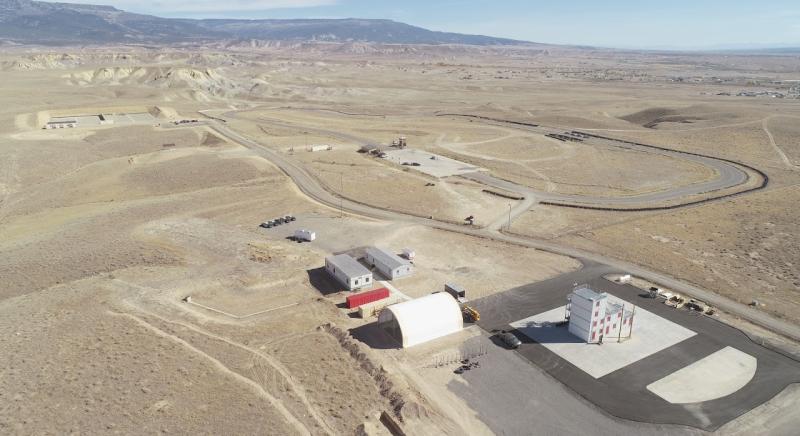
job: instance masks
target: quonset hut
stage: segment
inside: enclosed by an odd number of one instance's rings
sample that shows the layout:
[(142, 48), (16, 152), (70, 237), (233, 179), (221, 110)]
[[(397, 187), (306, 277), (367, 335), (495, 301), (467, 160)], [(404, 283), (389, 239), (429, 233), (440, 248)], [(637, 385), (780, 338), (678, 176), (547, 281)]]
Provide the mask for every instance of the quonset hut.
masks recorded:
[(378, 325), (397, 341), (404, 348), (410, 347), (457, 332), (463, 329), (463, 321), (460, 306), (448, 293), (436, 293), (405, 302), (391, 305), (381, 311), (378, 320)]

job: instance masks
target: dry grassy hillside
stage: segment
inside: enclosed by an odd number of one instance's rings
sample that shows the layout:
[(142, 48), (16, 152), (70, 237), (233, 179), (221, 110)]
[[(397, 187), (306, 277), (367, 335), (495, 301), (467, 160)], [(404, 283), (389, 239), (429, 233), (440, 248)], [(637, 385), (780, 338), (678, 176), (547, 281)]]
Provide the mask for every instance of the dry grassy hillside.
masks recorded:
[[(343, 310), (344, 295), (320, 273), (326, 255), (373, 245), (417, 250), (417, 274), (396, 286), (412, 297), (424, 296), (451, 280), (468, 287), (475, 299), (578, 269), (575, 259), (494, 240), (431, 228), (417, 222), (364, 218), (315, 202), (267, 158), (277, 156), (302, 169), (331, 192), (374, 207), (459, 223), (474, 214), (478, 226), (502, 223), (522, 204), (510, 231), (635, 262), (746, 303), (757, 298), (764, 310), (795, 322), (799, 320), (800, 258), (796, 211), (800, 195), (799, 100), (735, 97), (739, 89), (787, 89), (781, 82), (797, 72), (798, 60), (792, 57), (665, 56), (656, 62), (648, 54), (570, 49), (548, 49), (237, 43), (223, 49), (100, 47), (44, 52), (11, 47), (0, 56), (5, 91), (0, 96), (0, 278), (0, 429), (1, 434), (103, 433), (292, 434), (354, 434), (361, 428), (381, 428), (375, 418), (383, 411), (401, 421), (408, 434), (458, 434), (489, 432), (478, 413), (464, 399), (436, 394), (449, 388), (423, 380), (401, 350), (374, 350), (347, 335), (365, 323)], [(550, 133), (580, 129), (602, 135), (737, 160), (761, 169), (771, 178), (767, 190), (684, 209), (632, 213), (587, 211), (537, 204), (542, 192), (617, 198), (690, 186), (715, 177), (714, 171), (694, 161), (584, 142), (560, 141), (526, 126), (497, 120), (536, 124)], [(416, 167), (356, 152), (365, 143), (385, 146), (404, 135), (412, 148), (458, 159), (456, 171), (478, 165), (497, 178), (539, 191), (522, 203), (509, 193), (456, 175), (434, 176)], [(141, 107), (153, 117), (148, 122), (43, 130), (50, 117), (123, 112)], [(315, 230), (319, 238), (309, 245), (292, 241), (293, 226)], [(298, 222), (271, 229), (258, 228), (260, 223), (290, 213)], [(609, 419), (622, 435), (640, 429)], [(332, 145), (330, 151), (306, 151), (313, 144)], [(219, 126), (250, 139), (233, 141)], [(445, 351), (458, 352), (461, 335)]]

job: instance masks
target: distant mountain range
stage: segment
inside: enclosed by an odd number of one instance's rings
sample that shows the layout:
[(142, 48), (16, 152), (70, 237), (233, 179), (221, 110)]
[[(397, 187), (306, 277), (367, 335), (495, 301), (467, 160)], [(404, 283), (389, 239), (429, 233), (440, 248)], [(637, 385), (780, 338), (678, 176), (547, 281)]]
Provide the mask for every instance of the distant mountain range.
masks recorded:
[(508, 39), (433, 31), (389, 20), (361, 19), (294, 19), (290, 20), (192, 19), (173, 19), (126, 12), (110, 6), (44, 2), (27, 0), (0, 0), (0, 40), (21, 44), (57, 45), (123, 43), (159, 44), (237, 40), (364, 42), (408, 44), (520, 45), (529, 43)]

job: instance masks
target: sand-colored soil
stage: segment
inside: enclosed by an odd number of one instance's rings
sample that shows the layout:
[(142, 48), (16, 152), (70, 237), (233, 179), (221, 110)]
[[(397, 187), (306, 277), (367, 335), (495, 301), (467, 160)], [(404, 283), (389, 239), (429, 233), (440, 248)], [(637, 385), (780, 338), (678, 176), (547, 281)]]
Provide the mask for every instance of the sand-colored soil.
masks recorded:
[(596, 228), (566, 237), (565, 242), (587, 247), (650, 266), (655, 269), (672, 273), (679, 271), (681, 276), (694, 283), (746, 304), (755, 299), (763, 304), (763, 310), (794, 321), (800, 320), (800, 306), (796, 297), (800, 289), (800, 243), (793, 217), (794, 206), (800, 198), (800, 191), (796, 186), (776, 189), (721, 203), (631, 220), (601, 228)]
[[(745, 161), (770, 173), (772, 190), (683, 210), (644, 214), (576, 211), (536, 205), (515, 222), (511, 231), (586, 248), (648, 266), (744, 302), (757, 298), (766, 310), (792, 320), (800, 320), (796, 206), (798, 199), (797, 100), (728, 97), (715, 94), (795, 78), (797, 58), (774, 56), (665, 55), (657, 60), (647, 53), (578, 50), (476, 51), (462, 47), (409, 48), (351, 44), (230, 46), (225, 52), (101, 47), (30, 52), (16, 47), (0, 54), (5, 89), (0, 100), (0, 331), (0, 434), (92, 434), (177, 433), (208, 434), (352, 434), (365, 428), (386, 434), (376, 417), (385, 411), (401, 421), (408, 434), (459, 434), (488, 432), (477, 411), (445, 387), (454, 380), (451, 374), (418, 375), (440, 345), (414, 351), (371, 349), (348, 334), (365, 324), (338, 307), (346, 294), (327, 291), (313, 275), (327, 254), (372, 245), (416, 249), (416, 274), (394, 284), (411, 297), (423, 296), (452, 280), (467, 288), (469, 298), (477, 298), (576, 269), (579, 263), (563, 256), (399, 222), (378, 221), (348, 215), (308, 200), (285, 175), (255, 151), (220, 138), (202, 123), (221, 123), (303, 166), (333, 191), (363, 203), (456, 222), (471, 214), (483, 225), (506, 215), (510, 201), (481, 191), (485, 186), (457, 177), (434, 179), (410, 168), (356, 153), (362, 142), (386, 144), (403, 134), (411, 146), (486, 167), (495, 175), (546, 191), (628, 196), (709, 178), (708, 170), (683, 160), (547, 139), (541, 133), (492, 122), (435, 114), (462, 113), (543, 124), (554, 130), (595, 129), (600, 134)], [(107, 126), (46, 131), (40, 125), (44, 116), (114, 108), (148, 108), (162, 126)], [(260, 230), (260, 222), (290, 213), (299, 217), (295, 225), (316, 230), (319, 238), (309, 245), (288, 241), (292, 226)], [(441, 342), (441, 351), (455, 350), (475, 332), (470, 330)], [(170, 125), (174, 119), (200, 119), (200, 126)], [(333, 151), (306, 152), (311, 144), (332, 144)]]
[(384, 160), (370, 157), (350, 151), (334, 151), (328, 152), (295, 154), (298, 160), (308, 162), (309, 166), (328, 188), (349, 198), (379, 207), (408, 212), (420, 216), (431, 216), (449, 221), (461, 221), (465, 216), (474, 215), (483, 210), (499, 210), (507, 204), (501, 198), (483, 193), (480, 185), (466, 180), (454, 178), (441, 180), (425, 175), (409, 168), (391, 164)]
[(796, 167), (800, 166), (800, 117), (794, 116), (782, 116), (778, 115), (765, 120), (763, 126), (773, 137), (776, 147), (779, 147), (780, 151), (786, 155), (788, 161)]

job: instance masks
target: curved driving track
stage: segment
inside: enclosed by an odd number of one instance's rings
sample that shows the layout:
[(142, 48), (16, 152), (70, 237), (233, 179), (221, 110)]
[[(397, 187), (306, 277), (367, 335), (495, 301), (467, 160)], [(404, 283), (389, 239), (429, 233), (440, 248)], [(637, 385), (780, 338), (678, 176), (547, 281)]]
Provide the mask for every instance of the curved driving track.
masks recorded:
[[(688, 160), (712, 169), (716, 175), (713, 179), (643, 194), (617, 197), (565, 194), (549, 191), (541, 191), (509, 181), (498, 178), (485, 172), (466, 174), (460, 176), (483, 184), (517, 193), (525, 197), (527, 203), (538, 203), (555, 206), (612, 211), (641, 211), (673, 209), (712, 201), (762, 189), (767, 186), (769, 180), (766, 174), (757, 169), (742, 163), (697, 153), (680, 151), (583, 132), (576, 132), (593, 141), (590, 145), (618, 148)], [(564, 132), (560, 130), (535, 124), (472, 115), (450, 114), (437, 114), (436, 116), (464, 117), (486, 122), (505, 124), (514, 129), (543, 134)], [(311, 131), (362, 145), (375, 143), (375, 141), (354, 135), (318, 128), (311, 128), (275, 119), (262, 117), (259, 119), (277, 125)], [(757, 185), (730, 193), (730, 189), (746, 184), (751, 177), (747, 170), (760, 179)], [(513, 218), (526, 211), (516, 206)], [(233, 118), (238, 118), (236, 112), (232, 111), (223, 115)], [(493, 223), (494, 228), (499, 228), (499, 223)]]
[(722, 296), (685, 283), (667, 275), (647, 270), (637, 265), (579, 249), (559, 245), (551, 242), (501, 233), (491, 228), (478, 228), (424, 218), (390, 210), (381, 209), (338, 196), (324, 188), (322, 184), (303, 167), (279, 153), (237, 133), (222, 123), (210, 122), (209, 127), (219, 134), (234, 142), (246, 147), (270, 161), (291, 178), (301, 192), (319, 203), (335, 209), (341, 208), (353, 214), (391, 221), (399, 221), (474, 236), (541, 250), (577, 259), (584, 263), (588, 261), (604, 264), (619, 271), (623, 271), (705, 301), (721, 310), (731, 313), (796, 340), (800, 340), (800, 327), (751, 308)]
[[(743, 163), (696, 153), (680, 151), (583, 132), (575, 131), (579, 135), (593, 141), (590, 145), (612, 147), (688, 160), (712, 169), (717, 176), (710, 180), (638, 195), (613, 197), (603, 196), (576, 195), (539, 191), (497, 178), (486, 173), (469, 175), (468, 178), (485, 184), (523, 194), (534, 195), (539, 203), (550, 205), (599, 210), (622, 211), (639, 211), (672, 209), (711, 201), (761, 189), (767, 186), (769, 180), (766, 174), (759, 170)], [(522, 130), (544, 134), (560, 133), (564, 131), (530, 123), (526, 123), (472, 115), (456, 114), (437, 114), (437, 116), (465, 117), (491, 123), (498, 123)], [(754, 187), (735, 192), (721, 192), (749, 182), (750, 176), (746, 170), (750, 170), (760, 178), (760, 183)], [(706, 198), (698, 199), (689, 197), (708, 194)]]

